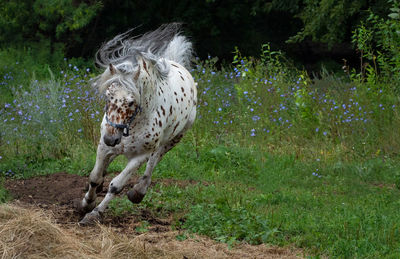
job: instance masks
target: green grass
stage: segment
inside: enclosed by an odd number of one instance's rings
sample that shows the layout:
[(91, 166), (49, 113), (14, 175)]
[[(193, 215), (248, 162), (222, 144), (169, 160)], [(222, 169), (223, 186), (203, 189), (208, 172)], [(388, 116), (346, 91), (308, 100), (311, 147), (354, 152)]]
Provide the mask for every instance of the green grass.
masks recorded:
[[(147, 209), (157, 217), (173, 217), (177, 228), (211, 236), (217, 240), (231, 244), (242, 241), (254, 244), (265, 242), (281, 245), (294, 245), (306, 249), (306, 253), (326, 255), (342, 258), (373, 258), (382, 257), (395, 258), (399, 256), (400, 235), (398, 218), (400, 192), (395, 184), (398, 178), (392, 171), (400, 167), (399, 162), (375, 160), (359, 163), (338, 162), (332, 163), (299, 161), (290, 156), (277, 156), (266, 153), (254, 155), (249, 159), (253, 151), (249, 149), (237, 147), (229, 149), (225, 146), (208, 147), (200, 150), (197, 160), (195, 148), (187, 143), (182, 143), (170, 152), (158, 166), (153, 179), (168, 178), (184, 180), (191, 179), (199, 181), (181, 188), (177, 185), (164, 185), (160, 183), (151, 189), (141, 204), (134, 206), (124, 197), (116, 200), (110, 205), (114, 214), (139, 213), (139, 209)], [(236, 157), (229, 161), (224, 161), (223, 166), (215, 166), (215, 149), (222, 149), (227, 157)], [(187, 156), (192, 156), (191, 167), (187, 162)], [(321, 177), (315, 176), (312, 172), (317, 172)], [(169, 168), (170, 163), (175, 167)]]
[[(110, 205), (109, 213), (120, 215), (128, 213), (140, 216), (140, 210), (144, 209), (156, 217), (173, 218), (173, 228), (184, 230), (178, 238), (183, 239), (191, 233), (203, 234), (232, 245), (243, 241), (251, 244), (268, 243), (278, 245), (293, 245), (304, 249), (307, 255), (340, 258), (398, 258), (400, 254), (399, 202), (400, 172), (399, 100), (394, 86), (380, 82), (362, 82), (342, 76), (324, 74), (322, 78), (311, 80), (304, 72), (292, 69), (279, 55), (264, 48), (260, 60), (242, 57), (236, 52), (233, 66), (215, 70), (214, 58), (199, 63), (192, 72), (198, 84), (199, 107), (196, 123), (179, 145), (169, 152), (154, 170), (153, 179), (158, 183), (149, 190), (141, 204), (133, 206), (126, 198), (115, 199)], [(78, 60), (47, 60), (35, 65), (33, 54), (25, 55), (26, 59), (21, 63), (16, 64), (11, 54), (20, 53), (16, 50), (2, 50), (0, 55), (5, 61), (0, 61), (0, 72), (4, 79), (0, 80), (0, 178), (26, 178), (62, 171), (88, 176), (94, 164), (103, 102), (87, 87), (88, 79), (95, 75)], [(114, 173), (124, 168), (127, 159), (120, 157), (111, 164), (108, 171)], [(143, 221), (136, 231), (146, 232), (150, 223)], [(0, 187), (0, 201), (5, 202), (8, 197), (4, 189)], [(161, 179), (175, 179), (167, 183)]]

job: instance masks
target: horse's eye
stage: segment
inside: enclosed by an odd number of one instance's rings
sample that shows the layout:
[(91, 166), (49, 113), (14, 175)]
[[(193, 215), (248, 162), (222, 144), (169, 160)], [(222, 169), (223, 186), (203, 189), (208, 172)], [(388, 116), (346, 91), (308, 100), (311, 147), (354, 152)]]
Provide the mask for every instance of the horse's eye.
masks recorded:
[(131, 107), (134, 103), (133, 100), (131, 103), (130, 101), (128, 105)]

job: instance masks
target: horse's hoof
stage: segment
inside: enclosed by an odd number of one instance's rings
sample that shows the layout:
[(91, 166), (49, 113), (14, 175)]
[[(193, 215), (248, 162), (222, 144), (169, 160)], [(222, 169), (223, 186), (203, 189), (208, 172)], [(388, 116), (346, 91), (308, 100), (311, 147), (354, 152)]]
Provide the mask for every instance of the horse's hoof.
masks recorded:
[(86, 214), (84, 218), (77, 224), (80, 226), (91, 226), (96, 224), (97, 223), (101, 223), (102, 219), (102, 218), (101, 214), (97, 211), (93, 211), (91, 212)]
[(145, 195), (146, 194), (142, 194), (137, 191), (133, 189), (127, 192), (127, 196), (130, 201), (135, 204), (136, 204), (140, 203), (143, 199)]
[(88, 206), (83, 206), (82, 204), (82, 200), (78, 199), (77, 199), (73, 201), (73, 205), (75, 209), (79, 214), (84, 215), (89, 212), (93, 210), (95, 207), (96, 203), (95, 202), (91, 202), (93, 203), (86, 205)]

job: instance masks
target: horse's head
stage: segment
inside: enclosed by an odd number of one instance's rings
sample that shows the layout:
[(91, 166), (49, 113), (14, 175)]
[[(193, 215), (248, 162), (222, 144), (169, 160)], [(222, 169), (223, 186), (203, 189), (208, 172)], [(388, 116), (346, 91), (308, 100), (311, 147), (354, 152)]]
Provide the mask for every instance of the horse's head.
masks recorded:
[(166, 77), (169, 72), (169, 68), (164, 59), (160, 60), (150, 54), (137, 55), (135, 65), (131, 62), (127, 61), (114, 65), (110, 64), (103, 74), (99, 78), (96, 83), (101, 93), (105, 93), (106, 99), (106, 131), (103, 138), (104, 142), (109, 146), (114, 146), (120, 143), (122, 136), (129, 136), (129, 128), (136, 116), (142, 109), (141, 105), (148, 107), (151, 101), (151, 95), (154, 93), (156, 81)]
[(106, 106), (105, 114), (106, 122), (105, 124), (106, 130), (103, 137), (104, 143), (109, 146), (114, 146), (120, 143), (122, 136), (129, 136), (129, 127), (141, 109), (140, 102), (140, 91), (135, 86), (135, 81), (131, 73), (126, 73), (126, 71), (122, 71), (112, 65), (107, 69), (109, 70), (104, 73), (108, 74), (109, 79), (104, 82), (105, 86), (101, 86), (105, 88)]

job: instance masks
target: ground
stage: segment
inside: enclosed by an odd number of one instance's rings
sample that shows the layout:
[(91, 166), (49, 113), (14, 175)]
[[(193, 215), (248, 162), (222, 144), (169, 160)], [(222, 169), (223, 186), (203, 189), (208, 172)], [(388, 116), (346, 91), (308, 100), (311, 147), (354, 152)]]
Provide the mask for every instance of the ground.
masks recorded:
[[(131, 215), (117, 216), (107, 213), (102, 224), (91, 227), (80, 227), (76, 224), (82, 217), (74, 211), (74, 201), (82, 199), (87, 181), (87, 177), (64, 173), (56, 173), (50, 175), (21, 180), (7, 180), (4, 185), (15, 200), (1, 207), (0, 215), (0, 229), (16, 224), (8, 229), (12, 232), (6, 235), (7, 231), (0, 232), (0, 254), (3, 247), (3, 255), (13, 256), (17, 255), (38, 257), (49, 257), (65, 253), (74, 258), (85, 257), (97, 257), (101, 258), (118, 257), (136, 258), (145, 256), (151, 258), (157, 257), (164, 258), (298, 258), (304, 254), (298, 249), (277, 247), (266, 245), (253, 246), (245, 244), (240, 244), (231, 249), (225, 244), (216, 242), (206, 237), (194, 235), (182, 241), (176, 239), (182, 233), (171, 228), (171, 220), (155, 218), (152, 213), (143, 209), (139, 215)], [(46, 231), (59, 233), (68, 240), (59, 241), (64, 246), (71, 241), (70, 247), (86, 245), (79, 249), (73, 249), (74, 254), (67, 253), (68, 248), (55, 250), (57, 243), (45, 248), (38, 239), (38, 248), (33, 249), (35, 240), (39, 236), (47, 236)], [(18, 244), (14, 239), (19, 237), (23, 232), (24, 222), (28, 222), (29, 233), (33, 233), (23, 245), (6, 246), (7, 243)], [(184, 186), (192, 182), (163, 179), (163, 184), (176, 184)], [(136, 230), (142, 221), (147, 221), (150, 225), (145, 233)], [(113, 244), (109, 250), (104, 248), (104, 239)], [(99, 199), (104, 198), (106, 187), (99, 195)], [(132, 186), (138, 178), (133, 178), (128, 185)], [(108, 186), (111, 179), (107, 177), (104, 186)], [(44, 230), (44, 226), (49, 226), (49, 230)], [(13, 240), (8, 240), (9, 236), (13, 236)], [(59, 239), (52, 237), (52, 242)], [(34, 230), (37, 224), (39, 230)]]

